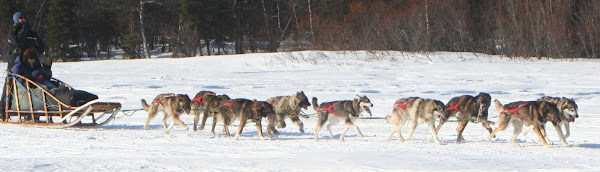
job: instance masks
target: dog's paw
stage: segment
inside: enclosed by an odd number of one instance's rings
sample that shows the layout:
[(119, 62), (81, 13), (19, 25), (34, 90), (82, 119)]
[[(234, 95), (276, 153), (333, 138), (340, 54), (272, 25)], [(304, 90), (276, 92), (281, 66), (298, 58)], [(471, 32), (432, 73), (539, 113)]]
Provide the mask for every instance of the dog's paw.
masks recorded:
[(304, 129), (300, 128), (299, 130), (301, 133), (305, 133)]

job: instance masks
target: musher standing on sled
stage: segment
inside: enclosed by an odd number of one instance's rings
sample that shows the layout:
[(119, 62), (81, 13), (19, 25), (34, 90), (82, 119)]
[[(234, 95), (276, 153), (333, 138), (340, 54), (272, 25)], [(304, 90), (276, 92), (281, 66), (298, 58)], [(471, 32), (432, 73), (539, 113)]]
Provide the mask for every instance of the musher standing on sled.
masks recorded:
[[(13, 67), (16, 58), (22, 56), (24, 52), (27, 48), (35, 48), (39, 54), (43, 54), (44, 50), (44, 44), (42, 40), (37, 36), (36, 32), (32, 31), (26, 19), (26, 15), (22, 12), (16, 12), (13, 16), (13, 20), (14, 24), (12, 29), (8, 32), (9, 53), (7, 61), (7, 71)], [(0, 120), (5, 120), (5, 111), (7, 98), (5, 87), (2, 90), (2, 96), (0, 99)], [(4, 85), (6, 85), (7, 79), (6, 77)]]

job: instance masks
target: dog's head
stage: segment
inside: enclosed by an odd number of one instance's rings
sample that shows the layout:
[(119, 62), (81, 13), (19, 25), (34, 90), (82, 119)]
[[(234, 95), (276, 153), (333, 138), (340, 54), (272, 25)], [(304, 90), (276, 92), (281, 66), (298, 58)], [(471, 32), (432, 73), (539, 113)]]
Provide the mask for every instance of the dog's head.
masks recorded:
[(252, 107), (253, 111), (262, 117), (266, 117), (269, 124), (269, 126), (275, 126), (275, 112), (273, 106), (269, 103), (265, 101), (258, 101), (254, 100), (253, 103)]
[(438, 100), (433, 100), (433, 104), (434, 106), (432, 109), (432, 114), (438, 118), (439, 118), (440, 121), (446, 122), (448, 118), (448, 115), (446, 107), (444, 103)]
[(559, 112), (557, 107), (555, 103), (544, 101), (538, 101), (538, 110), (541, 114), (538, 116), (538, 120), (543, 123), (544, 123), (551, 120), (552, 124), (556, 126), (561, 120)]
[(177, 108), (177, 112), (182, 113), (190, 114), (191, 108), (191, 100), (187, 94), (177, 94), (174, 98)]
[(483, 121), (487, 121), (488, 115), (488, 110), (491, 103), (491, 97), (489, 94), (481, 92), (477, 97), (476, 95), (476, 101), (478, 105), (478, 119), (480, 122)]
[(230, 100), (232, 99), (227, 95), (225, 94), (221, 94), (223, 95), (219, 95), (217, 96), (218, 104), (217, 106), (220, 106), (224, 104)]
[(564, 113), (560, 115), (564, 115), (565, 118), (570, 122), (574, 122), (574, 118), (578, 118), (578, 107), (574, 100), (574, 99), (571, 98), (571, 99), (563, 97), (564, 98), (561, 98), (557, 104), (556, 104), (559, 109), (559, 112), (563, 112)]
[(367, 112), (371, 117), (372, 115), (371, 111), (369, 107), (373, 107), (373, 104), (371, 103), (369, 98), (365, 95), (361, 96), (357, 95), (358, 98), (354, 100), (357, 101), (361, 112)]
[(272, 105), (269, 103), (265, 101), (258, 101), (254, 100), (253, 105), (253, 111), (263, 117), (273, 117), (275, 114), (275, 112)]
[(295, 96), (293, 97), (294, 99), (294, 104), (296, 104), (298, 108), (299, 107), (304, 108), (302, 109), (307, 110), (308, 106), (311, 106), (311, 104), (306, 96), (302, 90), (301, 92), (297, 92)]

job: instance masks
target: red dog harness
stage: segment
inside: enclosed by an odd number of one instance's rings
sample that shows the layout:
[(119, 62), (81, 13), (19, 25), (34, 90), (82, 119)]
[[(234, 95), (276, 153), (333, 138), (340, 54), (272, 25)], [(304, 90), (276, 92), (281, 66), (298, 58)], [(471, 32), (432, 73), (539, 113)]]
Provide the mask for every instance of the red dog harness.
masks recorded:
[(527, 105), (529, 103), (524, 103), (526, 104), (523, 104), (514, 109), (510, 110), (504, 110), (499, 113), (513, 113), (517, 115), (521, 120), (527, 123), (527, 121), (523, 120), (522, 116), (519, 115), (518, 110), (523, 107)]
[(155, 100), (152, 102), (157, 103), (160, 105), (163, 105), (161, 100)]
[[(162, 106), (163, 104), (161, 99), (157, 100), (154, 100), (153, 103), (157, 103)], [(172, 96), (166, 96), (162, 98), (174, 97), (174, 95), (170, 95)]]
[(199, 97), (191, 100), (193, 101), (197, 101), (198, 102), (203, 106), (204, 105), (202, 101), (203, 96), (201, 96)]
[[(197, 98), (191, 100), (194, 101), (196, 101), (199, 102), (203, 107), (204, 105), (202, 101), (204, 95)], [(208, 95), (216, 95), (214, 94), (208, 93)]]
[(232, 110), (233, 108), (232, 107), (233, 101), (230, 101), (224, 104), (225, 105), (231, 108)]
[(332, 110), (332, 108), (338, 104), (339, 103), (341, 102), (336, 102), (334, 103), (330, 106), (326, 108), (322, 108), (317, 111), (318, 112), (325, 110), (330, 112), (339, 117), (342, 118), (342, 116), (341, 116), (337, 113)]
[(451, 107), (448, 107), (447, 110), (456, 110), (457, 112), (461, 112), (460, 108), (459, 110), (459, 106), (461, 102), (460, 100), (458, 103)]
[(396, 107), (399, 107), (405, 109), (403, 110), (407, 110), (407, 107), (406, 107), (408, 103), (409, 102), (404, 102), (406, 103), (396, 105)]

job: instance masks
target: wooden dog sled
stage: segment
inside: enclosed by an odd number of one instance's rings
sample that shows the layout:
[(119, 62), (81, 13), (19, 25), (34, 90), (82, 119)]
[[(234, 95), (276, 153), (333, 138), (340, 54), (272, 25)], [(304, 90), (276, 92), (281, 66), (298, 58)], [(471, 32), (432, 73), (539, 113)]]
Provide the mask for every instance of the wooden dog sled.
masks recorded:
[[(100, 100), (96, 99), (79, 106), (73, 106), (61, 101), (48, 90), (44, 87), (23, 76), (8, 72), (6, 84), (4, 87), (6, 92), (5, 110), (6, 118), (0, 121), (0, 125), (8, 125), (29, 126), (53, 128), (78, 127), (91, 126), (100, 126), (112, 121), (121, 108), (121, 103), (117, 102), (100, 102)], [(58, 79), (52, 78), (51, 81), (57, 83), (64, 88), (72, 89), (72, 87)]]

